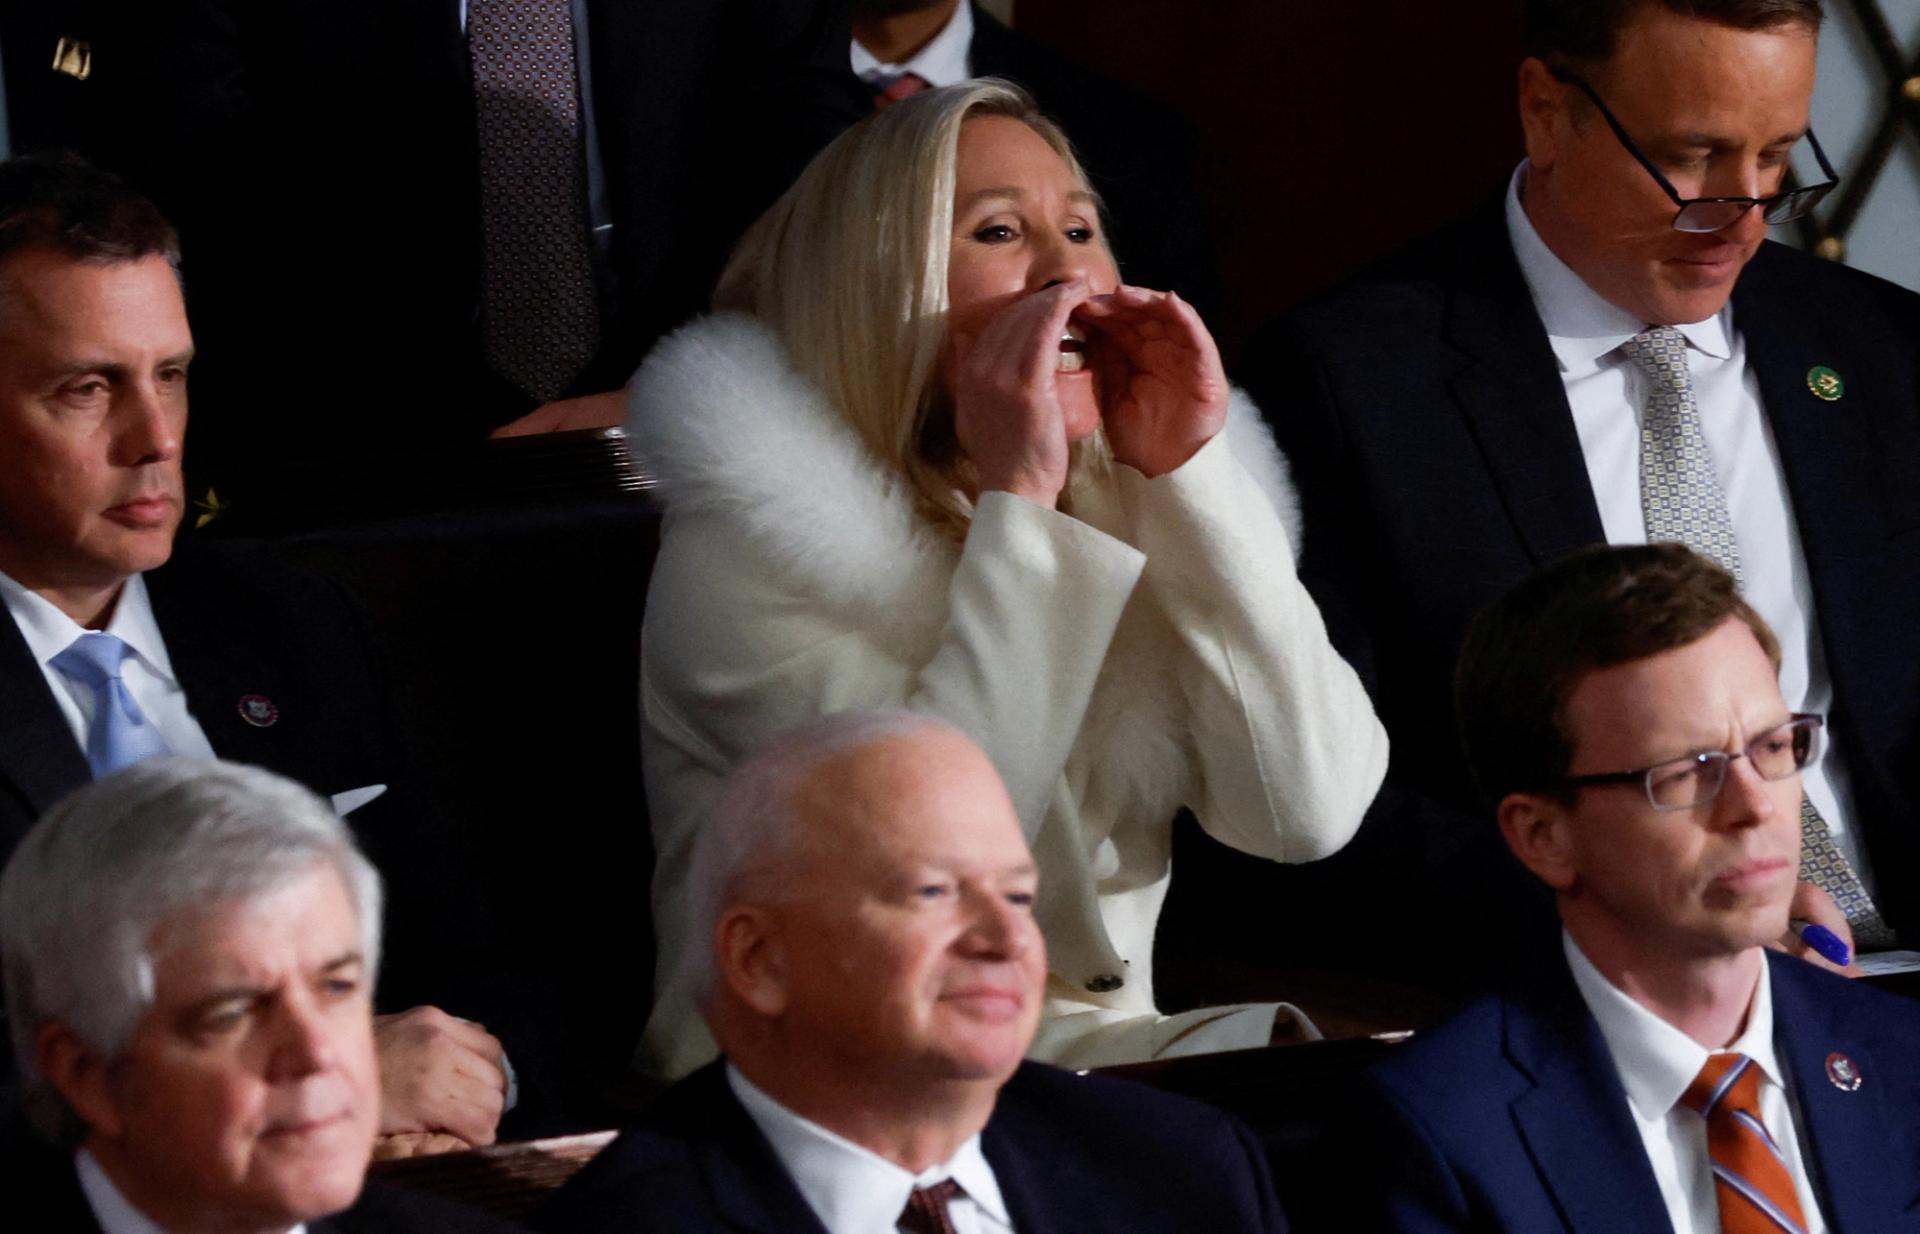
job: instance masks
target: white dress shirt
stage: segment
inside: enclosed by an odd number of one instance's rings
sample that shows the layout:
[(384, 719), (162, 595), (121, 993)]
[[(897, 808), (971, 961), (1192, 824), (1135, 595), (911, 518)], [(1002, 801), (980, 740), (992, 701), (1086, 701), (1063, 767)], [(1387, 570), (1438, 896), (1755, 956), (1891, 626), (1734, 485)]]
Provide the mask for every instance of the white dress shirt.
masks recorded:
[[(75, 1165), (82, 1191), (103, 1234), (170, 1234), (150, 1219), (123, 1196), (94, 1158), (84, 1149), (76, 1154)], [(306, 1227), (304, 1223), (289, 1228), (286, 1234), (305, 1234)]]
[[(1729, 511), (1740, 552), (1743, 594), (1775, 632), (1781, 647), (1780, 687), (1789, 709), (1826, 715), (1832, 707), (1832, 690), (1821, 646), (1808, 571), (1774, 439), (1729, 301), (1715, 317), (1677, 327), (1688, 342), (1688, 367), (1701, 425)], [(1557, 358), (1607, 541), (1616, 545), (1646, 542), (1640, 487), (1640, 423), (1649, 394), (1647, 378), (1619, 347), (1649, 326), (1603, 298), (1546, 246), (1519, 201), (1525, 162), (1511, 183), (1505, 210), (1514, 251)], [(1830, 731), (1827, 756), (1801, 774), (1803, 787), (1869, 892), (1875, 883), (1852, 819), (1852, 795)]]
[[(104, 632), (121, 639), (133, 652), (122, 663), (122, 679), (129, 693), (174, 754), (203, 759), (216, 757), (203, 729), (190, 712), (185, 691), (175, 674), (142, 577), (136, 574), (127, 581)], [(84, 752), (97, 698), (94, 690), (53, 667), (51, 661), (88, 631), (48, 600), (0, 572), (0, 597), (40, 668), (79, 748)]]
[(970, 50), (974, 29), (974, 21), (970, 2), (962, 0), (943, 29), (908, 61), (897, 65), (880, 63), (856, 38), (851, 44), (851, 62), (854, 73), (870, 84), (884, 85), (905, 73), (915, 73), (935, 88), (971, 80)]
[(750, 1082), (729, 1061), (725, 1073), (733, 1092), (770, 1144), (828, 1234), (870, 1234), (896, 1230), (912, 1190), (952, 1178), (964, 1191), (949, 1202), (949, 1215), (957, 1234), (1011, 1234), (1013, 1227), (994, 1174), (981, 1149), (978, 1134), (963, 1143), (950, 1160), (915, 1175), (876, 1154), (790, 1111)]
[[(1707, 1142), (1706, 1120), (1679, 1102), (1712, 1053), (1610, 983), (1563, 930), (1563, 948), (1580, 995), (1597, 1022), (1624, 1087), (1629, 1106), (1676, 1234), (1719, 1234), (1719, 1213)], [(1758, 1097), (1761, 1118), (1782, 1152), (1804, 1215), (1806, 1234), (1825, 1234), (1826, 1228), (1803, 1161), (1795, 1112), (1774, 1046), (1769, 971), (1763, 959), (1745, 1030), (1725, 1049), (1751, 1057), (1761, 1074)]]

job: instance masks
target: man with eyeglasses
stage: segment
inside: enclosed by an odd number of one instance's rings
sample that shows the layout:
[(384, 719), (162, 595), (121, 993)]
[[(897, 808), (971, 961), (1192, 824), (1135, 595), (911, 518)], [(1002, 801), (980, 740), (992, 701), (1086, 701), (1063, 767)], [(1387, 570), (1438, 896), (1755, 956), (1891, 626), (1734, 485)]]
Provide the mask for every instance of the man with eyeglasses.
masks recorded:
[(1527, 51), (1517, 92), (1528, 157), (1489, 209), (1291, 317), (1253, 353), (1256, 386), (1299, 476), (1308, 527), (1302, 570), (1342, 651), (1363, 671), (1396, 746), (1388, 783), (1354, 846), (1314, 878), (1336, 891), (1288, 897), (1326, 918), (1326, 902), (1414, 905), (1372, 939), (1375, 953), (1407, 952), (1412, 926), (1460, 912), (1508, 922), (1527, 888), (1475, 825), (1448, 709), (1449, 669), (1471, 613), (1514, 580), (1580, 544), (1680, 541), (1722, 563), (1781, 640), (1783, 693), (1795, 711), (1829, 714), (1830, 755), (1803, 774), (1809, 912), (1830, 892), (1868, 950), (1920, 931), (1920, 757), (1920, 449), (1920, 296), (1766, 239), (1768, 226), (1809, 212), (1837, 178), (1808, 123), (1822, 10), (1819, 0), (1525, 0)]
[(1586, 548), (1518, 585), (1476, 620), (1461, 655), (1456, 696), (1469, 770), (1496, 807), (1500, 833), (1527, 869), (1554, 892), (1563, 929), (1554, 955), (1403, 1049), (1376, 1071), (1359, 1122), (1373, 1184), (1362, 1187), (1353, 1229), (1807, 1234), (1908, 1229), (1920, 1176), (1920, 1006), (1767, 948), (1787, 936), (1800, 850), (1801, 776), (1818, 758), (1821, 717), (1793, 714), (1778, 685), (1779, 645), (1726, 571), (1677, 544)]

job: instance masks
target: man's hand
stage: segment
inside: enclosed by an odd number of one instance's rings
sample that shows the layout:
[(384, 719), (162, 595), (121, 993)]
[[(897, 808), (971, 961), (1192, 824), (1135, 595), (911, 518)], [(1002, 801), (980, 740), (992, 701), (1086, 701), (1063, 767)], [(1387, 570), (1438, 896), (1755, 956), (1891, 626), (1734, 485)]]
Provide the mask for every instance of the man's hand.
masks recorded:
[(398, 1014), (375, 1016), (374, 1031), (381, 1081), (380, 1134), (432, 1132), (452, 1135), (471, 1147), (492, 1144), (505, 1102), (504, 1052), (500, 1043), (477, 1024), (454, 1017), (436, 1008), (422, 1006)]
[(490, 437), (499, 438), (596, 428), (611, 428), (623, 424), (626, 407), (626, 390), (620, 389), (606, 392), (547, 403), (524, 416), (492, 431)]
[(372, 1160), (376, 1162), (469, 1150), (473, 1146), (456, 1136), (427, 1132), (407, 1132), (378, 1136), (373, 1145)]
[[(1846, 943), (1850, 956), (1855, 953), (1854, 940), (1845, 914), (1826, 891), (1813, 883), (1803, 880), (1797, 884), (1789, 909), (1791, 918), (1824, 926)], [(1856, 964), (1836, 965), (1807, 946), (1792, 927), (1773, 945), (1778, 949), (1797, 956), (1816, 965), (1849, 977), (1862, 976), (1861, 971)]]

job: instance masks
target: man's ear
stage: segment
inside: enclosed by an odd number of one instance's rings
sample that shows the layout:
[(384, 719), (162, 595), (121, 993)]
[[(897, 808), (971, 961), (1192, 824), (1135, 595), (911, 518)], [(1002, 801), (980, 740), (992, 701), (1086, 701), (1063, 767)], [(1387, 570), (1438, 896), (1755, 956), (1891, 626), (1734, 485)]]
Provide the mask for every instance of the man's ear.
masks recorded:
[(70, 1108), (89, 1129), (89, 1135), (112, 1139), (123, 1133), (117, 1103), (111, 1092), (108, 1062), (63, 1024), (49, 1020), (40, 1026), (35, 1042), (37, 1062), (42, 1073)]
[(1567, 113), (1569, 88), (1555, 78), (1544, 62), (1536, 57), (1528, 57), (1520, 66), (1518, 78), (1518, 105), (1528, 159), (1534, 170), (1549, 172), (1557, 161), (1559, 149), (1571, 130), (1571, 120)]
[(1572, 841), (1570, 814), (1566, 806), (1550, 797), (1526, 793), (1513, 793), (1499, 803), (1497, 814), (1500, 829), (1508, 845), (1522, 864), (1554, 890), (1563, 892), (1572, 889), (1577, 873)]
[(716, 924), (713, 941), (718, 980), (733, 992), (734, 996), (758, 1014), (771, 1018), (780, 1015), (787, 1007), (789, 992), (789, 971), (786, 941), (778, 915), (765, 908), (751, 905), (737, 905), (726, 910)]

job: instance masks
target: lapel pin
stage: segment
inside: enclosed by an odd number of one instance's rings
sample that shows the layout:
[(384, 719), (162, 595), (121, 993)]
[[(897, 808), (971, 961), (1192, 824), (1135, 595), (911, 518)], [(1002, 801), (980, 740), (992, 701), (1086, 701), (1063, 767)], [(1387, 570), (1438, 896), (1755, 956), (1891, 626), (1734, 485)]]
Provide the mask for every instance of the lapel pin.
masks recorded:
[(277, 705), (263, 695), (250, 693), (242, 696), (238, 701), (237, 710), (242, 719), (250, 725), (260, 728), (270, 727), (277, 723), (280, 715)]
[(89, 42), (62, 36), (57, 42), (51, 69), (55, 72), (60, 73), (81, 81), (87, 80), (91, 71), (91, 50)]
[(1825, 1061), (1825, 1068), (1828, 1079), (1837, 1088), (1846, 1092), (1858, 1091), (1863, 1082), (1863, 1076), (1854, 1061), (1845, 1053), (1833, 1052), (1828, 1055)]
[(1821, 365), (1810, 369), (1807, 374), (1807, 386), (1813, 394), (1824, 401), (1833, 402), (1841, 399), (1845, 391), (1844, 381), (1836, 371), (1829, 367)]

